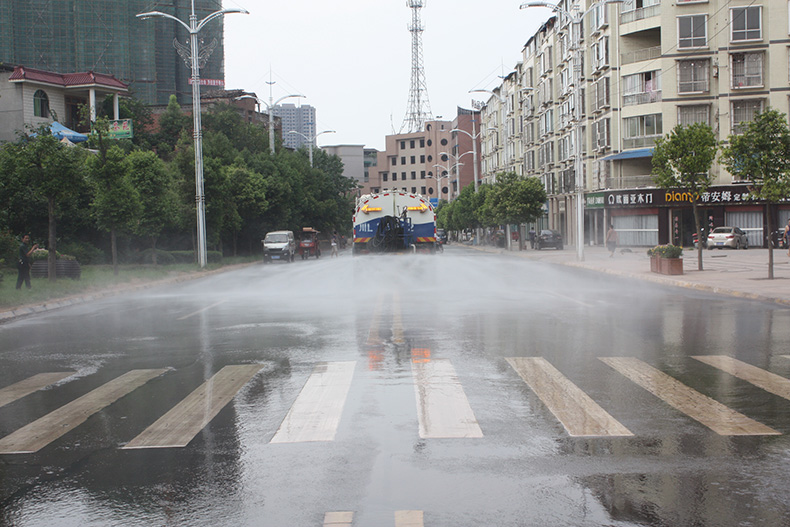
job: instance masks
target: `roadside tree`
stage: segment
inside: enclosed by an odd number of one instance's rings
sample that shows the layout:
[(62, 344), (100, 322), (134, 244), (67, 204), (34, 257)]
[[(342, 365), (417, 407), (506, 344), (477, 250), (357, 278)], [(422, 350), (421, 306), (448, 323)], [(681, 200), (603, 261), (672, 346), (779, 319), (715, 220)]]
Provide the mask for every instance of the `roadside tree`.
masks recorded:
[(697, 247), (698, 270), (703, 271), (703, 243), (702, 220), (699, 208), (699, 198), (711, 186), (713, 179), (710, 170), (715, 158), (718, 147), (712, 128), (708, 124), (696, 123), (687, 126), (678, 125), (666, 136), (656, 140), (652, 160), (652, 173), (654, 182), (662, 189), (682, 189), (692, 194), (692, 205), (698, 242)]
[(774, 279), (774, 262), (772, 233), (774, 228), (771, 210), (772, 205), (784, 200), (790, 195), (790, 130), (787, 123), (787, 116), (771, 108), (759, 114), (747, 125), (743, 134), (729, 136), (729, 145), (723, 148), (722, 162), (735, 178), (751, 182), (751, 194), (757, 199), (765, 202), (767, 223), (769, 256), (768, 269), (768, 279)]

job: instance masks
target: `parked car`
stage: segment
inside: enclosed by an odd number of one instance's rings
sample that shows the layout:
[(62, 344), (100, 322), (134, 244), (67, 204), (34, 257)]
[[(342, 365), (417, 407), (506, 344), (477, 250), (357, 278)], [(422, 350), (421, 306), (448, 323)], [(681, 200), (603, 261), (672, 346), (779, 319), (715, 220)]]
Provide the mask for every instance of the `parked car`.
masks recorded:
[(736, 249), (748, 249), (748, 239), (746, 233), (737, 227), (723, 226), (714, 228), (708, 236), (708, 249), (716, 248), (721, 249), (725, 247)]
[(436, 234), (437, 240), (442, 244), (447, 244), (448, 242), (448, 237), (446, 232), (445, 229), (437, 229)]
[(295, 259), (296, 245), (294, 235), (292, 231), (275, 231), (267, 233), (262, 243), (263, 244), (264, 264), (269, 263), (275, 260), (285, 261), (287, 263), (293, 262)]
[(537, 236), (535, 242), (535, 249), (540, 250), (547, 247), (553, 247), (558, 250), (563, 250), (563, 240), (561, 235), (559, 232), (550, 230), (541, 230)]

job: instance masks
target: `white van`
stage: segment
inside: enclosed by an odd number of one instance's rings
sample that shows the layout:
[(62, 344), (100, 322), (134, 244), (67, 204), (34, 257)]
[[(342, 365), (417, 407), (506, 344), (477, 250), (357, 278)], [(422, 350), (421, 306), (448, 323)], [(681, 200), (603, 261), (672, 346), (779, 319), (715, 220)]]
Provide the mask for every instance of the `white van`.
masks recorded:
[(263, 241), (263, 260), (264, 264), (277, 260), (284, 261), (291, 264), (295, 259), (295, 255), (296, 247), (294, 235), (292, 231), (275, 231), (267, 233)]

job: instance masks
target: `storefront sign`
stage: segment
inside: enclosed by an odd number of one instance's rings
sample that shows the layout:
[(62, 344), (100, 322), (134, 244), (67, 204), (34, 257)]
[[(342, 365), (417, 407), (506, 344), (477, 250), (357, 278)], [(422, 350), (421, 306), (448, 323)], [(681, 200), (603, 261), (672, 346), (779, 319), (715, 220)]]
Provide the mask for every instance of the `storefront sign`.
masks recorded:
[[(632, 190), (625, 190), (605, 192), (605, 207), (610, 208), (670, 206), (691, 206), (694, 195), (690, 192), (682, 190), (642, 189), (634, 189)], [(704, 193), (699, 196), (698, 203), (707, 205), (724, 204), (750, 204), (756, 202), (746, 185), (726, 186), (711, 187)], [(587, 198), (597, 195), (592, 193)], [(588, 203), (588, 208), (592, 208)]]
[(590, 209), (601, 209), (605, 207), (605, 193), (600, 192), (598, 193), (593, 193), (585, 195), (585, 208)]

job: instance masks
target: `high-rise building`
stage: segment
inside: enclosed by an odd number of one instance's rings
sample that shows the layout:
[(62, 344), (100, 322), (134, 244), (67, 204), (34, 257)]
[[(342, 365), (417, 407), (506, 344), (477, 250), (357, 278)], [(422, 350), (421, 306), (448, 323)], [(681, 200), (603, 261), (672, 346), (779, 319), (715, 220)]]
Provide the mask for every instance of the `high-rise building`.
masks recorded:
[[(139, 13), (156, 10), (172, 15), (187, 23), (191, 10), (191, 0), (128, 0), (115, 2), (103, 0), (3, 0), (0, 4), (0, 62), (60, 73), (90, 71), (111, 75), (129, 85), (132, 95), (148, 104), (167, 104), (170, 94), (175, 94), (181, 103), (191, 102), (192, 92), (189, 82), (191, 71), (174, 47), (174, 40), (188, 47), (188, 33), (180, 24), (161, 18), (142, 20), (134, 16)], [(202, 82), (224, 86), (223, 18), (219, 18), (206, 24), (199, 35), (204, 50), (212, 49), (210, 57), (200, 73)], [(199, 20), (222, 7), (218, 0), (195, 0), (195, 11)]]
[(273, 107), (273, 116), (281, 118), (282, 122), (283, 143), (287, 147), (295, 150), (303, 146), (309, 147), (310, 142), (313, 140), (316, 133), (316, 109), (309, 105), (282, 104)]

